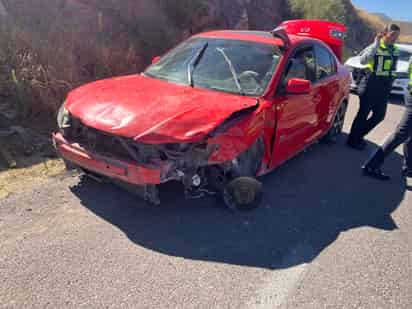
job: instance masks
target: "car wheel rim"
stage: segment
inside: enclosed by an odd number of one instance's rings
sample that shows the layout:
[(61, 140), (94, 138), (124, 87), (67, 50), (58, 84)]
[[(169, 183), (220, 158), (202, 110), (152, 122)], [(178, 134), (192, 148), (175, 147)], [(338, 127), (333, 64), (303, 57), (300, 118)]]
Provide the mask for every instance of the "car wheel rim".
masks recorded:
[(346, 104), (343, 104), (339, 109), (336, 115), (334, 123), (334, 135), (339, 135), (343, 130), (345, 114), (346, 114)]

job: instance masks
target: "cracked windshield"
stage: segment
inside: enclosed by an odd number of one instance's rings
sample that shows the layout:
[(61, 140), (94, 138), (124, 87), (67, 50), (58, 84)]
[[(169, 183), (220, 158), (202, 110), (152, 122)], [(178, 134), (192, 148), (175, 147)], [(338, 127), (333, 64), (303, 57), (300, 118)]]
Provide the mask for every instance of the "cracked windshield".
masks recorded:
[(148, 68), (145, 73), (148, 76), (182, 84), (188, 84), (195, 87), (204, 88), (233, 93), (251, 96), (257, 96), (263, 93), (271, 79), (279, 62), (281, 56), (281, 52), (277, 46), (253, 42), (219, 39), (195, 38), (185, 42), (169, 53), (157, 63)]

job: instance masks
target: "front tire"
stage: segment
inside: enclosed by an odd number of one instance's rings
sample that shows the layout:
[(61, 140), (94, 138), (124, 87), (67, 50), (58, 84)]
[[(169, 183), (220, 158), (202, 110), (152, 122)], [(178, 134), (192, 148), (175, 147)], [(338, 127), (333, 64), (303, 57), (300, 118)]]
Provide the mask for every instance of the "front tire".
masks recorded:
[(250, 148), (238, 156), (234, 163), (232, 170), (222, 193), (224, 202), (228, 208), (234, 211), (249, 211), (258, 208), (262, 202), (263, 198), (263, 184), (257, 180), (256, 177), (261, 167), (264, 154), (264, 143), (263, 138), (259, 138)]
[(234, 211), (249, 211), (253, 210), (257, 208), (261, 205), (263, 198), (263, 184), (254, 178), (250, 177), (239, 177), (231, 181), (225, 188), (223, 192), (223, 198), (225, 203), (228, 208)]

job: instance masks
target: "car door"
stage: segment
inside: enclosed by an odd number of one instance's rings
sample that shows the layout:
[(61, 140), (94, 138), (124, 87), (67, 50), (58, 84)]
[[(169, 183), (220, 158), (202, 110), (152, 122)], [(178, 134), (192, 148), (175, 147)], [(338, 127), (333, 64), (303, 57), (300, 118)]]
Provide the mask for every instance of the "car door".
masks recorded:
[(298, 48), (289, 59), (283, 74), (276, 96), (273, 107), (276, 109), (277, 119), (275, 138), (272, 151), (272, 162), (271, 167), (276, 166), (294, 155), (308, 144), (309, 140), (313, 135), (317, 128), (317, 117), (315, 109), (318, 103), (318, 99), (316, 91), (311, 90), (309, 94), (290, 94), (286, 93), (285, 86), (288, 80), (295, 78), (304, 79), (315, 82), (316, 80), (316, 65), (313, 45), (307, 45)]
[(333, 118), (339, 104), (339, 78), (337, 74), (337, 61), (335, 57), (327, 47), (320, 44), (315, 44), (316, 66), (316, 80), (313, 85), (313, 90), (316, 96), (315, 105), (317, 129), (310, 138), (312, 140), (316, 139), (329, 128), (333, 120)]

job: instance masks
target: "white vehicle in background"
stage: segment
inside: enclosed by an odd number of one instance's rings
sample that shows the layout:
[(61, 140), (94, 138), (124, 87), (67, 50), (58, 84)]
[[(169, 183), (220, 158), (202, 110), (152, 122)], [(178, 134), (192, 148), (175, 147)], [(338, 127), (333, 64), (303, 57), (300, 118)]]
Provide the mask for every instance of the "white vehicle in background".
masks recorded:
[[(396, 44), (400, 51), (400, 55), (397, 66), (397, 74), (396, 78), (393, 83), (391, 93), (392, 94), (406, 96), (409, 81), (408, 66), (410, 57), (412, 57), (412, 44)], [(349, 68), (351, 72), (352, 79), (351, 84), (351, 92), (356, 93), (361, 76), (367, 65), (362, 65), (360, 62), (360, 55), (363, 51), (358, 55), (350, 58), (345, 62), (345, 66)]]

